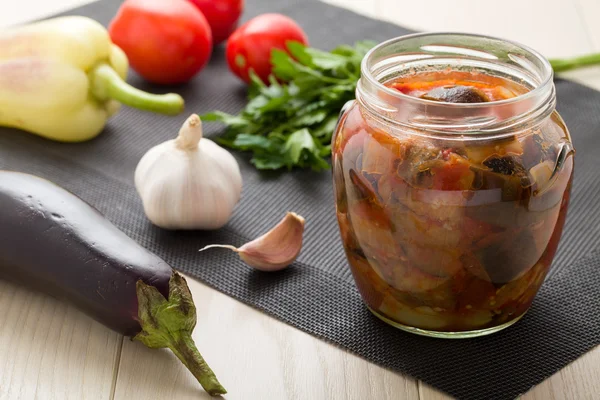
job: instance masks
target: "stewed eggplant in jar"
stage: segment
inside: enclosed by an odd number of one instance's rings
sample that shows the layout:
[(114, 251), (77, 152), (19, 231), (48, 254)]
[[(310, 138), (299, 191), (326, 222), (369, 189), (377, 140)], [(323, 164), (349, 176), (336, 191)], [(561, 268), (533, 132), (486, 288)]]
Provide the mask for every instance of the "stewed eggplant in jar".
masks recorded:
[[(411, 332), (442, 337), (467, 337), (492, 333), (514, 323), (528, 310), (550, 267), (560, 239), (568, 205), (573, 166), (573, 150), (567, 128), (554, 108), (554, 85), (543, 76), (520, 79), (507, 73), (510, 63), (501, 70), (485, 69), (487, 61), (466, 63), (463, 56), (436, 54), (424, 64), (423, 57), (416, 57), (413, 64), (404, 58), (394, 72), (388, 67), (404, 41), (418, 41), (420, 49), (431, 39), (438, 43), (447, 37), (429, 34), (397, 39), (379, 46), (367, 55), (355, 102), (349, 105), (341, 115), (333, 143), (334, 178), (337, 214), (343, 245), (359, 291), (370, 310), (386, 322)], [(473, 48), (479, 44), (480, 37), (455, 35), (449, 40), (464, 40)], [(525, 48), (521, 53), (538, 59), (538, 54)], [(381, 61), (387, 63), (388, 69), (382, 73)], [(540, 68), (545, 67), (545, 60), (539, 59)], [(517, 46), (507, 42), (506, 47), (512, 49)]]

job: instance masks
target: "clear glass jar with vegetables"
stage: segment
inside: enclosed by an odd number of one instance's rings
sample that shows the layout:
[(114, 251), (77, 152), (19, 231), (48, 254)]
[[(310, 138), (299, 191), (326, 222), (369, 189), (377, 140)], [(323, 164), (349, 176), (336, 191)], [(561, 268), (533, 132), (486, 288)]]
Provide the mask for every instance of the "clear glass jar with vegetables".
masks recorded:
[(417, 34), (390, 40), (375, 47), (364, 57), (356, 100), (345, 105), (332, 144), (337, 217), (346, 254), (360, 293), (369, 309), (385, 322), (410, 332), (439, 337), (472, 337), (496, 332), (518, 321), (529, 308), (548, 271), (560, 239), (567, 210), (573, 170), (574, 151), (567, 128), (555, 108), (556, 100), (552, 67), (540, 53), (518, 44), (484, 36), (453, 34)]

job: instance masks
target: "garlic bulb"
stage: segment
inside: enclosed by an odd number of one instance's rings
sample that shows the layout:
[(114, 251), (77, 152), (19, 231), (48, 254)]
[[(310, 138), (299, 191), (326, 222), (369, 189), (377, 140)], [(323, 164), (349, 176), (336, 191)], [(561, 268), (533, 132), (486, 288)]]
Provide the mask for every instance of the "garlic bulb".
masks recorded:
[(194, 113), (184, 123), (177, 138), (163, 143), (152, 148), (142, 157), (135, 171), (135, 186), (143, 202), (145, 212), (150, 221), (160, 227), (167, 229), (217, 229), (225, 225), (231, 217), (234, 208), (240, 199), (242, 186), (242, 179), (237, 161), (229, 152), (208, 139), (202, 138), (202, 125), (199, 117)]
[(258, 238), (251, 241), (238, 248), (230, 245), (210, 245), (203, 248), (199, 251), (203, 251), (212, 248), (225, 248), (237, 252), (240, 258), (249, 265), (261, 271), (277, 271), (283, 269), (295, 261), (301, 250), (303, 238), (305, 219), (297, 214), (289, 211), (284, 218), (272, 229)]

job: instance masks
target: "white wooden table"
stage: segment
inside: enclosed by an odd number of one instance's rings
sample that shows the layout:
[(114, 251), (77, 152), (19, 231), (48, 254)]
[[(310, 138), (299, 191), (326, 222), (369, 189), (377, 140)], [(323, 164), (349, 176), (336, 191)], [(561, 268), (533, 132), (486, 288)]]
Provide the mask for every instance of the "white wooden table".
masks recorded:
[[(0, 281), (0, 400), (64, 399), (133, 400), (209, 398), (175, 357), (166, 351), (150, 350), (111, 331), (72, 308), (49, 297)], [(199, 311), (199, 320), (194, 337), (201, 351), (229, 392), (225, 397), (230, 400), (331, 399), (414, 399), (431, 400), (449, 398), (419, 381), (384, 369), (297, 330), (234, 300), (196, 281), (188, 279)], [(470, 0), (327, 0), (332, 3), (418, 30), (466, 31), (499, 36), (528, 44), (550, 57), (570, 56), (591, 51), (600, 51), (600, 0), (512, 0), (492, 1)], [(582, 357), (524, 395), (523, 399), (600, 399), (600, 347)], [(90, 0), (0, 0), (0, 27), (40, 17), (83, 4)], [(600, 67), (569, 73), (564, 76), (600, 89)]]

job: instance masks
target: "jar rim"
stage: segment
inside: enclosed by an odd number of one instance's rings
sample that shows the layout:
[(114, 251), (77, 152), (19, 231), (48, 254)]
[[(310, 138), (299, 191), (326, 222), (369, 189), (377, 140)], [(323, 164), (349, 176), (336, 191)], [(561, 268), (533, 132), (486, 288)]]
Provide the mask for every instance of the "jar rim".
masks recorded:
[[(468, 33), (448, 31), (442, 31), (440, 32), (425, 32), (409, 34), (390, 39), (380, 43), (375, 46), (368, 51), (361, 62), (361, 78), (364, 77), (372, 84), (383, 90), (390, 95), (428, 105), (445, 106), (463, 108), (473, 108), (478, 107), (484, 104), (488, 106), (508, 104), (514, 103), (535, 96), (546, 87), (549, 83), (553, 81), (554, 73), (553, 69), (548, 59), (535, 49), (512, 40), (508, 40), (493, 36)], [(435, 36), (450, 36), (481, 39), (489, 39), (513, 45), (536, 57), (542, 64), (544, 68), (544, 79), (534, 88), (512, 98), (492, 101), (485, 103), (442, 103), (435, 101), (410, 96), (399, 91), (390, 88), (383, 84), (373, 76), (370, 68), (373, 56), (380, 50), (393, 44), (399, 42), (417, 38), (432, 37)]]
[[(374, 116), (390, 124), (426, 131), (433, 134), (466, 134), (474, 136), (492, 135), (496, 136), (513, 133), (522, 127), (534, 125), (548, 117), (555, 109), (556, 95), (553, 79), (554, 72), (548, 60), (537, 51), (519, 43), (491, 36), (456, 32), (427, 32), (401, 36), (382, 42), (367, 52), (361, 63), (361, 77), (357, 83), (356, 99)], [(498, 76), (526, 87), (527, 91), (508, 99), (474, 103), (448, 103), (414, 97), (388, 87), (384, 84), (404, 74), (412, 74), (419, 71), (440, 71), (444, 68), (473, 71), (480, 73)]]

